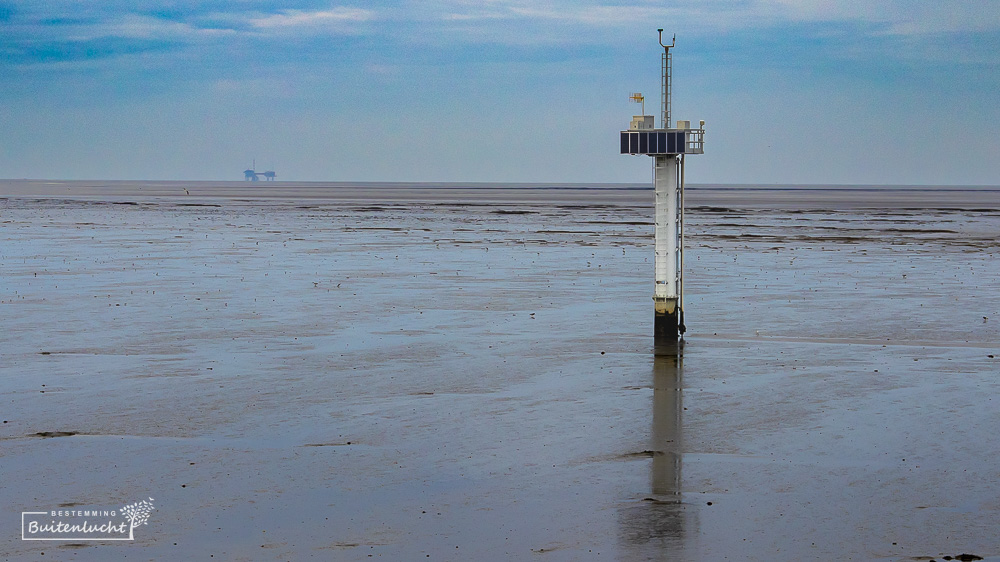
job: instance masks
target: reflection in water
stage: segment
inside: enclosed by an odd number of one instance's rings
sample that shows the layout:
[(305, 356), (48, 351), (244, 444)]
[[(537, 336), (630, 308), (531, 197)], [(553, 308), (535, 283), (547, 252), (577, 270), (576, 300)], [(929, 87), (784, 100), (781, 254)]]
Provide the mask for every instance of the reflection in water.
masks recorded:
[(681, 560), (688, 518), (692, 515), (685, 512), (681, 497), (683, 436), (682, 355), (683, 341), (664, 345), (658, 344), (655, 351), (653, 367), (653, 408), (649, 450), (651, 454), (650, 469), (650, 489), (629, 502), (621, 514), (621, 541), (632, 558), (650, 557), (657, 558), (672, 555)]
[(659, 499), (680, 502), (683, 398), (681, 386), (682, 362), (681, 346), (683, 342), (678, 342), (671, 355), (660, 346), (654, 356), (653, 377), (653, 405), (651, 439), (651, 450), (655, 451), (652, 461), (651, 490)]

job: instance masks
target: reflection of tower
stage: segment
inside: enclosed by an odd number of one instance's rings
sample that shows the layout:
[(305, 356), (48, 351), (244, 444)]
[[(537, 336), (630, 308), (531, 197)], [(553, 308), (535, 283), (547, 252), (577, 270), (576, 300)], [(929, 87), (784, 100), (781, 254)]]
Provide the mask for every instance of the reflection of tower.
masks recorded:
[(684, 342), (678, 342), (672, 354), (662, 346), (654, 356), (653, 379), (653, 406), (651, 440), (651, 449), (663, 454), (655, 454), (652, 460), (651, 487), (652, 493), (662, 499), (680, 501), (682, 453), (683, 448), (682, 425), (683, 398), (682, 393), (682, 359), (681, 348)]
[[(657, 339), (677, 339), (685, 330), (683, 319), (683, 195), (685, 154), (703, 154), (704, 142), (704, 122), (696, 129), (692, 129), (689, 121), (677, 121), (676, 128), (671, 128), (672, 56), (670, 51), (675, 45), (675, 40), (669, 45), (663, 44), (660, 28), (660, 45), (665, 49), (662, 57), (661, 128), (654, 128), (654, 117), (650, 115), (634, 115), (629, 130), (620, 132), (621, 154), (646, 155), (653, 157), (655, 198), (655, 247), (654, 334)], [(645, 98), (636, 92), (630, 98), (641, 103)]]
[(621, 515), (621, 537), (628, 559), (656, 559), (675, 560), (694, 559), (685, 555), (685, 536), (697, 534), (689, 528), (696, 525), (696, 513), (687, 510), (682, 498), (683, 420), (682, 376), (683, 366), (682, 355), (683, 341), (675, 341), (670, 344), (661, 343), (657, 348), (653, 364), (653, 406), (649, 450), (652, 456), (650, 463), (650, 490), (635, 504), (630, 505)]

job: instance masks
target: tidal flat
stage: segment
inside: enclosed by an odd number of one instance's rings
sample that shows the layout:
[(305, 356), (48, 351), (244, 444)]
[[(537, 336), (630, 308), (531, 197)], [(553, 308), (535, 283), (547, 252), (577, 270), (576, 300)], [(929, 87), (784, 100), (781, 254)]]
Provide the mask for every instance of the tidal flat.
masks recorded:
[[(652, 192), (635, 186), (271, 185), (151, 182), (18, 182), (0, 181), (0, 503), (5, 511), (0, 553), (7, 560), (416, 560), (941, 560), (962, 555), (1000, 561), (1000, 191), (993, 188), (691, 188), (686, 196), (685, 341), (671, 353), (655, 355), (652, 337)], [(43, 543), (19, 540), (20, 512), (122, 504), (155, 497), (155, 510), (131, 543)]]

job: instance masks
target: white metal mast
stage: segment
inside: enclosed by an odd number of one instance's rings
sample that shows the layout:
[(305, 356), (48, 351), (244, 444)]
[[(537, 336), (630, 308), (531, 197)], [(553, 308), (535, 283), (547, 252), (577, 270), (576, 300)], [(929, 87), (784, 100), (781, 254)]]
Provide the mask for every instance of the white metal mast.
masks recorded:
[[(655, 275), (654, 302), (654, 335), (674, 337), (685, 330), (682, 322), (679, 286), (681, 256), (683, 249), (680, 243), (680, 232), (682, 209), (680, 205), (680, 160), (677, 153), (654, 156), (655, 227), (654, 258)], [(676, 35), (668, 46), (662, 42), (662, 29), (658, 29), (659, 41), (664, 50), (661, 60), (662, 81), (661, 92), (661, 127), (669, 130), (671, 126), (671, 80), (672, 60), (670, 49), (676, 45)], [(674, 151), (683, 152), (683, 147), (679, 148)]]
[[(662, 43), (662, 29), (659, 29), (659, 43), (664, 50), (661, 59), (662, 84), (661, 89), (661, 128), (654, 128), (653, 117), (644, 115), (634, 116), (629, 131), (621, 131), (621, 154), (644, 154), (653, 157), (655, 219), (654, 242), (654, 335), (658, 340), (662, 338), (676, 340), (686, 329), (683, 318), (683, 253), (684, 247), (683, 224), (683, 199), (685, 158), (687, 154), (702, 154), (704, 147), (704, 122), (696, 129), (692, 129), (689, 121), (678, 121), (675, 128), (671, 122), (672, 66), (672, 49), (677, 41), (675, 35), (669, 45)], [(642, 101), (642, 94), (632, 94), (633, 101)]]

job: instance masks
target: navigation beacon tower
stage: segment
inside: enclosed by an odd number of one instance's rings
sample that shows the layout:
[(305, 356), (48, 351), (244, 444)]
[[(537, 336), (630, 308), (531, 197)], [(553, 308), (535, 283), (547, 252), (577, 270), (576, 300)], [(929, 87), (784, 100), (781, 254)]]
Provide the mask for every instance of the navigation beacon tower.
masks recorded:
[[(685, 156), (689, 154), (704, 154), (704, 121), (700, 121), (699, 128), (692, 129), (689, 121), (677, 121), (676, 128), (671, 128), (671, 79), (672, 57), (670, 50), (675, 46), (676, 35), (669, 46), (662, 41), (662, 29), (658, 29), (661, 45), (664, 49), (661, 62), (662, 83), (661, 98), (661, 128), (655, 128), (653, 115), (634, 115), (628, 131), (621, 131), (621, 154), (648, 155), (653, 157), (655, 201), (655, 248), (654, 335), (655, 340), (677, 340), (685, 331), (683, 309), (683, 255), (684, 243), (683, 226), (684, 168)], [(631, 96), (631, 100), (643, 103), (644, 97), (637, 93)]]

